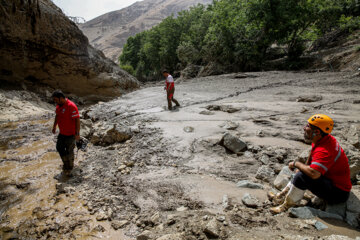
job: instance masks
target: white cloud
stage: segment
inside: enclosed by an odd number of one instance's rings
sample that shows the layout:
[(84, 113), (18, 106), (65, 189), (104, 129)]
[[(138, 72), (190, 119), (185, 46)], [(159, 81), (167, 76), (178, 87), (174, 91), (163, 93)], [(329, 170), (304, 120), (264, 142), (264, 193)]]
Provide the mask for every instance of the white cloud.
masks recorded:
[(130, 5), (140, 0), (53, 0), (54, 3), (63, 10), (65, 14), (70, 16), (77, 17), (83, 17), (87, 21), (88, 21), (96, 17), (109, 12), (121, 9)]

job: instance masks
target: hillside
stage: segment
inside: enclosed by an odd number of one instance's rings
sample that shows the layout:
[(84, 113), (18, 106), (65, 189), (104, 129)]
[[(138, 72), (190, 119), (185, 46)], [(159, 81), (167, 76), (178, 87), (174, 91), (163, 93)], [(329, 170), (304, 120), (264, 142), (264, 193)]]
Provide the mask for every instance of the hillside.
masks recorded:
[(28, 90), (47, 95), (54, 89), (61, 89), (68, 94), (74, 94), (87, 100), (111, 99), (137, 87), (138, 83), (136, 79), (121, 69), (107, 58), (99, 51), (90, 46), (88, 40), (74, 23), (67, 18), (58, 7), (49, 0), (24, 1), (16, 0), (12, 1), (1, 1), (0, 16), (0, 39), (1, 43), (0, 54), (0, 88), (10, 87), (24, 90)]
[(161, 22), (161, 20), (173, 14), (176, 15), (179, 11), (187, 9), (198, 4), (208, 4), (212, 2), (212, 0), (145, 0), (136, 3), (126, 8), (108, 13), (100, 16), (92, 20), (80, 25), (80, 28), (87, 37), (92, 45), (96, 48), (102, 51), (109, 58), (116, 61), (121, 52), (123, 46), (126, 42), (127, 38), (148, 29)]

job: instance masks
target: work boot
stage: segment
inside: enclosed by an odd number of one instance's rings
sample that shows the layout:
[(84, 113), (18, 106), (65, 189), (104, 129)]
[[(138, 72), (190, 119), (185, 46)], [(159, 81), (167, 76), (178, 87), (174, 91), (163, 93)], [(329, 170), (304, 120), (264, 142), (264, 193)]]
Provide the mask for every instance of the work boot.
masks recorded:
[(305, 190), (302, 190), (292, 185), (289, 192), (286, 197), (284, 203), (279, 206), (271, 208), (270, 207), (270, 212), (275, 215), (286, 211), (290, 208), (297, 205), (297, 204), (303, 197)]
[(288, 193), (292, 185), (290, 181), (289, 183), (281, 192), (277, 193), (273, 192), (274, 191), (269, 191), (267, 194), (268, 197), (270, 201), (272, 201), (275, 205), (279, 205), (283, 203), (285, 199), (286, 194)]

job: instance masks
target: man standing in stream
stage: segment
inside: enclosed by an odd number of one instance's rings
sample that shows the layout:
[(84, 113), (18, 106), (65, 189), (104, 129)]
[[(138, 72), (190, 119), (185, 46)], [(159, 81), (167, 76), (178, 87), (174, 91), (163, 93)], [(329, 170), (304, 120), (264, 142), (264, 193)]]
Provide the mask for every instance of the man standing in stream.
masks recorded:
[(174, 80), (172, 76), (168, 73), (169, 72), (165, 70), (163, 71), (163, 75), (166, 79), (166, 80), (165, 84), (166, 84), (164, 88), (167, 92), (168, 109), (171, 110), (172, 110), (172, 102), (173, 102), (177, 105), (175, 106), (180, 106), (180, 105), (177, 100), (173, 97), (175, 90), (174, 84)]
[(52, 95), (53, 101), (57, 104), (56, 109), (56, 115), (52, 131), (53, 135), (56, 133), (56, 126), (58, 125), (60, 132), (57, 141), (56, 148), (63, 162), (63, 172), (67, 177), (71, 177), (73, 175), (71, 174), (74, 164), (74, 156), (75, 140), (78, 141), (80, 140), (80, 118), (77, 106), (73, 102), (66, 98), (64, 94), (59, 90), (55, 90)]

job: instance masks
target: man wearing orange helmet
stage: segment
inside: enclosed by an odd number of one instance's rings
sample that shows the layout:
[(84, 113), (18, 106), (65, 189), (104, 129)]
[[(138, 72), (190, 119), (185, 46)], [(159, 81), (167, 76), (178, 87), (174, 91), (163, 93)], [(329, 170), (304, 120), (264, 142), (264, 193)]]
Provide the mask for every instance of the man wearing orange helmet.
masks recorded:
[(306, 190), (310, 190), (314, 194), (331, 204), (341, 203), (347, 201), (351, 189), (350, 170), (348, 160), (343, 150), (335, 138), (330, 134), (333, 128), (334, 123), (331, 118), (323, 114), (315, 114), (308, 119), (307, 124), (304, 128), (304, 139), (312, 141), (312, 147), (310, 156), (306, 164), (296, 161), (289, 162), (289, 168), (293, 170), (298, 169), (290, 185), (290, 189), (285, 198), (285, 201), (280, 206), (269, 209), (274, 214), (284, 212), (289, 208), (296, 205), (302, 198)]

